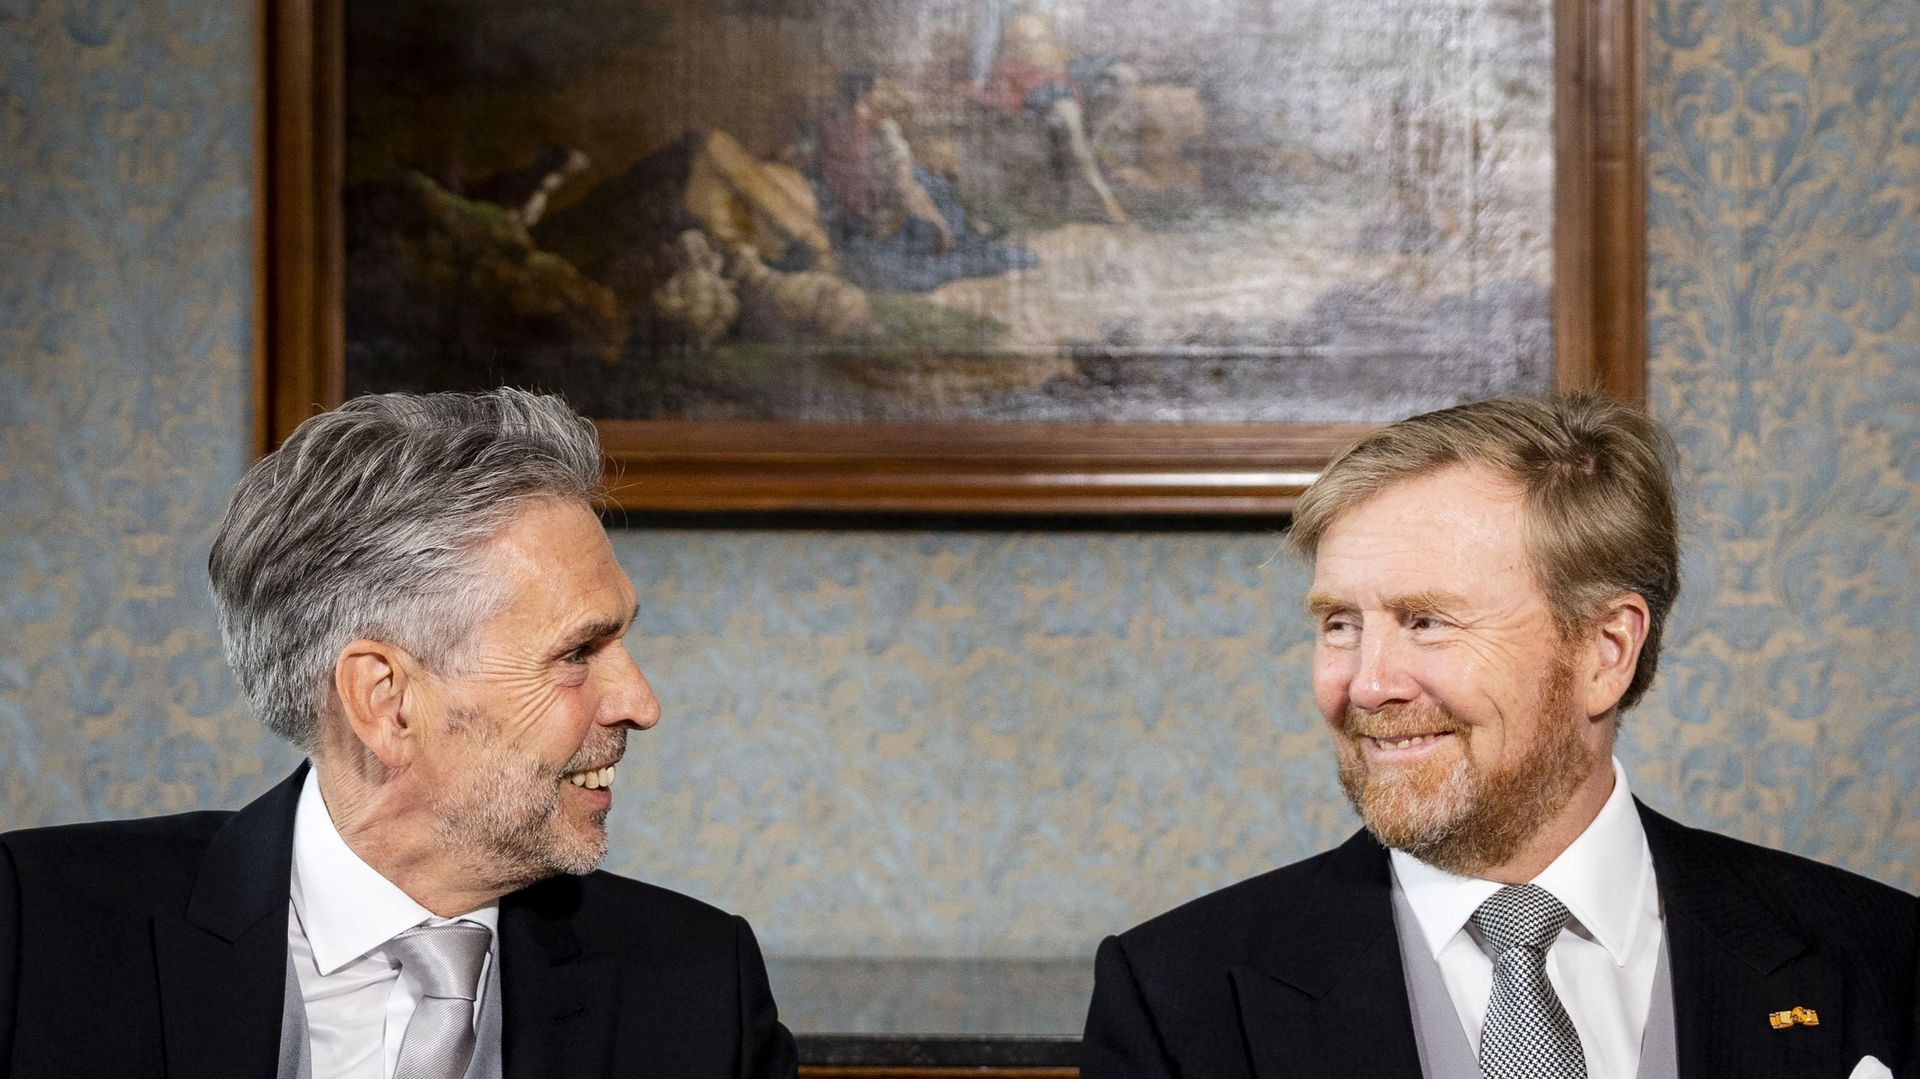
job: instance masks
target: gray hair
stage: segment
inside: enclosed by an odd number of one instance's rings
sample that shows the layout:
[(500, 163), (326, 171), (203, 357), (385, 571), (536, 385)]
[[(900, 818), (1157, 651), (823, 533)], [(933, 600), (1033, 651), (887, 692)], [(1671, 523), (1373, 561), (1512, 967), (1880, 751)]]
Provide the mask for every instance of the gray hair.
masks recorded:
[(208, 566), (226, 655), (254, 708), (268, 728), (310, 753), (319, 743), (319, 723), (331, 700), (333, 667), (340, 650), (353, 639), (368, 638), (400, 646), (437, 671), (454, 662), (476, 624), (497, 611), (503, 596), (487, 579), (477, 552), (532, 502), (555, 498), (594, 507), (602, 498), (600, 449), (594, 429), (560, 398), (505, 388), (482, 394), (386, 394), (361, 397), (303, 422), (281, 446), (255, 463), (238, 484), (212, 548)]

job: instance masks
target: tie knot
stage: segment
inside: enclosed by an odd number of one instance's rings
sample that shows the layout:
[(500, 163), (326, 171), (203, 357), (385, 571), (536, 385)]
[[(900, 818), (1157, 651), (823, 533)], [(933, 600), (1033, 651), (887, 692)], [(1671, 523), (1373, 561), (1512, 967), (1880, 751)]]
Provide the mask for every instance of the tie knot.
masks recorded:
[(1511, 885), (1500, 888), (1471, 915), (1495, 957), (1514, 947), (1530, 947), (1544, 953), (1561, 932), (1570, 916), (1566, 907), (1547, 890), (1533, 885)]
[(388, 942), (387, 951), (420, 986), (424, 997), (472, 1001), (476, 998), (479, 975), (491, 941), (491, 931), (485, 926), (470, 922), (457, 922), (438, 926), (416, 926), (397, 935)]

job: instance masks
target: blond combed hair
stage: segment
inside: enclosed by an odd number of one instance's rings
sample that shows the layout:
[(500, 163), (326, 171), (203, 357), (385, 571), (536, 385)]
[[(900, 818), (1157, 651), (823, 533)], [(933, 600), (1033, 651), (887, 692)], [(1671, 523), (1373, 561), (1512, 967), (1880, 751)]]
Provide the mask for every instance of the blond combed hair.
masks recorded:
[(1664, 624), (1679, 590), (1679, 532), (1672, 478), (1675, 453), (1671, 439), (1655, 420), (1638, 408), (1594, 394), (1574, 393), (1542, 398), (1505, 398), (1462, 405), (1415, 416), (1370, 432), (1337, 458), (1303, 496), (1289, 530), (1292, 545), (1311, 561), (1327, 529), (1343, 514), (1391, 486), (1455, 465), (1477, 466), (1517, 484), (1524, 493), (1531, 568), (1563, 640), (1589, 625), (1608, 601), (1627, 592), (1641, 595), (1649, 609), (1647, 634), (1633, 677), (1617, 707), (1622, 713), (1638, 702), (1655, 675)]

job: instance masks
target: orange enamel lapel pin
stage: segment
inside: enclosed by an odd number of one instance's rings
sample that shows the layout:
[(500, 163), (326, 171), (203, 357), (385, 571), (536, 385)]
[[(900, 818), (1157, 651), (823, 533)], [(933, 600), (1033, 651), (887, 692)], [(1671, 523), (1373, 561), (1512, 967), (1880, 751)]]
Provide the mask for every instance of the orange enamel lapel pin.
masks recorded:
[(1768, 1017), (1771, 1027), (1777, 1030), (1789, 1028), (1797, 1025), (1812, 1026), (1819, 1026), (1819, 1017), (1815, 1010), (1802, 1006), (1797, 1006), (1792, 1009), (1770, 1013)]

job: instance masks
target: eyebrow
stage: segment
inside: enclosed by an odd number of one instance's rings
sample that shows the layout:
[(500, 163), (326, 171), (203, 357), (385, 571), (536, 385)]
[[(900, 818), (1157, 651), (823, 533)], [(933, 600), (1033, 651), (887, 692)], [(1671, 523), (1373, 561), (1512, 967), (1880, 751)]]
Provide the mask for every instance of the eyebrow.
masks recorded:
[(1327, 593), (1318, 591), (1309, 594), (1305, 602), (1307, 611), (1315, 617), (1323, 617), (1328, 614), (1345, 609), (1350, 605)]
[(1468, 606), (1467, 600), (1457, 594), (1439, 590), (1424, 590), (1389, 598), (1385, 605), (1388, 609), (1404, 614), (1412, 615), (1458, 611)]
[(637, 600), (630, 612), (624, 619), (602, 619), (580, 626), (567, 636), (562, 643), (553, 650), (551, 655), (555, 657), (563, 656), (593, 641), (617, 637), (626, 631), (637, 618), (639, 607)]
[[(1457, 594), (1441, 590), (1423, 590), (1390, 597), (1382, 606), (1398, 613), (1413, 615), (1461, 610), (1469, 605), (1465, 598)], [(1306, 608), (1315, 618), (1350, 608), (1354, 605), (1325, 592), (1314, 592), (1307, 597)]]

